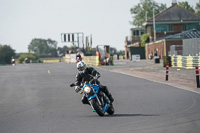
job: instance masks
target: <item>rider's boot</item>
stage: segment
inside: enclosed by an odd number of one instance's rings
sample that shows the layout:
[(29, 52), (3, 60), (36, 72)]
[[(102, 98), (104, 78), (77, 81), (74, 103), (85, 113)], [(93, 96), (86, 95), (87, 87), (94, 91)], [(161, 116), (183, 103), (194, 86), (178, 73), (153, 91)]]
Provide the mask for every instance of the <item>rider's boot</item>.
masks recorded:
[(111, 103), (114, 102), (114, 99), (111, 94), (109, 95), (108, 96), (108, 97)]
[(108, 97), (111, 103), (115, 100), (114, 99), (111, 94), (108, 90), (107, 86), (104, 86), (103, 91)]

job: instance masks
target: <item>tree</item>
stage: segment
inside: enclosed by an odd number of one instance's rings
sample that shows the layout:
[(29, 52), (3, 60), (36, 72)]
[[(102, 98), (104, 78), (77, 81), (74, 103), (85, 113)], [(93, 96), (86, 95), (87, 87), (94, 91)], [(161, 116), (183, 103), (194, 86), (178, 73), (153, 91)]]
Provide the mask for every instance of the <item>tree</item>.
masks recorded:
[(76, 53), (78, 48), (79, 47), (74, 46), (76, 45), (71, 45), (69, 49), (69, 53)]
[(14, 50), (8, 45), (0, 45), (0, 62), (6, 63), (9, 64), (11, 63), (12, 56), (13, 58), (15, 55), (15, 50)]
[(29, 52), (32, 52), (39, 55), (42, 54), (48, 54), (48, 46), (46, 42), (46, 40), (42, 39), (33, 39), (28, 47)]
[(123, 50), (121, 50), (116, 53), (119, 55), (125, 56), (123, 55), (125, 55), (125, 51)]
[(184, 2), (178, 2), (178, 5), (184, 8), (189, 11), (194, 13), (195, 11), (192, 6), (191, 7), (187, 1)]
[(156, 14), (166, 9), (166, 7), (167, 9), (166, 4), (159, 4), (157, 3), (153, 0), (140, 0), (140, 3), (135, 6), (134, 7), (130, 9), (131, 14), (135, 15), (133, 17), (133, 21), (131, 23), (136, 26), (138, 27), (142, 26), (142, 25), (146, 20), (145, 15), (146, 17), (146, 12), (147, 14), (147, 19), (152, 18), (153, 16), (153, 7), (155, 10), (155, 14)]
[(114, 55), (115, 54), (117, 53), (117, 49), (113, 47), (110, 47), (110, 54)]
[(41, 62), (39, 59), (38, 55), (31, 53), (20, 53), (19, 56), (18, 61), (19, 59), (19, 63), (23, 63), (25, 60), (25, 58), (27, 58), (29, 63), (31, 59), (33, 63), (34, 62)]
[(48, 54), (49, 54), (53, 56), (57, 56), (57, 42), (53, 40), (49, 39), (46, 40), (46, 41), (49, 48)]
[(34, 38), (28, 46), (29, 53), (30, 52), (32, 52), (38, 55), (44, 55), (53, 56), (57, 56), (57, 42), (53, 40), (49, 39), (45, 40), (46, 39), (39, 39), (35, 38), (35, 40)]
[(196, 14), (200, 16), (200, 2), (198, 3), (196, 3), (196, 8), (195, 6), (196, 12)]
[(65, 56), (65, 54), (69, 52), (69, 48), (66, 46), (62, 46), (64, 47), (58, 47), (57, 52), (58, 50), (59, 56)]
[(95, 48), (90, 48), (90, 49), (89, 53), (94, 56), (96, 56), (96, 53), (97, 49)]

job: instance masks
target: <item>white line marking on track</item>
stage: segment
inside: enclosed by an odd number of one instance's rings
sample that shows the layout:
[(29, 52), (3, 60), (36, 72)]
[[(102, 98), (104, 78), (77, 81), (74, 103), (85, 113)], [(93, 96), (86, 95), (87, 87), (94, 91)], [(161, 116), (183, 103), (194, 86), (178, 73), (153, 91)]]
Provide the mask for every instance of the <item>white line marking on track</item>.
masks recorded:
[(49, 76), (51, 73), (49, 69), (48, 72)]
[(109, 70), (102, 68), (101, 68), (97, 67), (102, 70), (107, 71), (118, 73), (130, 76), (143, 79), (154, 82), (163, 84), (172, 86), (177, 88), (180, 89), (188, 91), (195, 93), (200, 94), (200, 92), (194, 91), (196, 90), (185, 89), (180, 87), (180, 86), (168, 83), (157, 81), (149, 79), (145, 79), (147, 78), (137, 76), (130, 74), (122, 72), (112, 71), (114, 70)]

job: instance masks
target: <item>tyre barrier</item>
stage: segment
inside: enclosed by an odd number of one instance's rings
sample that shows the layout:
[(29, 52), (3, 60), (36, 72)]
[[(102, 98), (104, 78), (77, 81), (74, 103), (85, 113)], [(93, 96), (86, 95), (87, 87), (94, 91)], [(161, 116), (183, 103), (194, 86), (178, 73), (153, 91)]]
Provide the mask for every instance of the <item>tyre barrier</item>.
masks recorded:
[(83, 60), (88, 66), (99, 66), (100, 65), (99, 61), (99, 57), (97, 56), (85, 56), (84, 55)]
[[(86, 66), (100, 66), (101, 64), (99, 60), (100, 57), (98, 56), (82, 56), (82, 60), (88, 65)], [(64, 58), (63, 56), (63, 61), (69, 63), (76, 63), (76, 54), (66, 54)], [(114, 60), (112, 55), (111, 58), (110, 65), (114, 65)]]
[(197, 66), (200, 66), (200, 56), (183, 56), (177, 55), (179, 56), (171, 56), (171, 61), (172, 67), (177, 67), (189, 69), (193, 69)]
[(60, 60), (43, 60), (43, 63), (53, 63), (60, 62)]

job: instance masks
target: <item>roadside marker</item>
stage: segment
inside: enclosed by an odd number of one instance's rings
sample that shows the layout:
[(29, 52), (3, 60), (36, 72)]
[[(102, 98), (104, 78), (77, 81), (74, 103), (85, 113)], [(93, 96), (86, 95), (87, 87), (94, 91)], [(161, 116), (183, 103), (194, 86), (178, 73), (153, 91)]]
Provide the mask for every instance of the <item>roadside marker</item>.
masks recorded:
[(195, 68), (196, 72), (196, 76), (197, 88), (200, 88), (199, 81), (199, 69), (197, 65)]
[(166, 67), (166, 81), (168, 81), (169, 68), (169, 62), (167, 62)]

